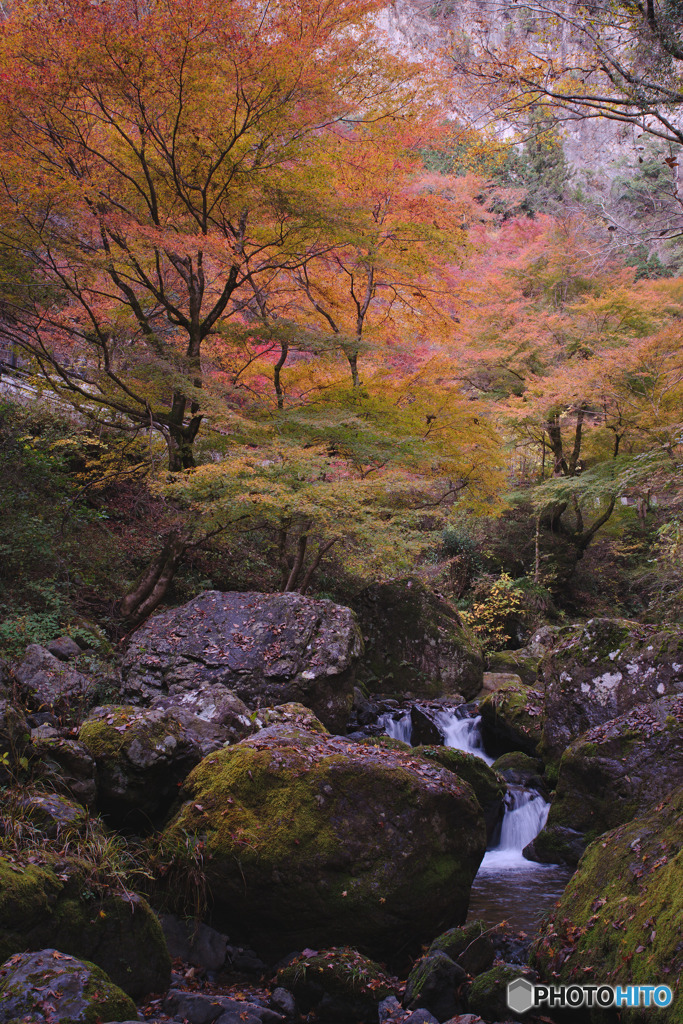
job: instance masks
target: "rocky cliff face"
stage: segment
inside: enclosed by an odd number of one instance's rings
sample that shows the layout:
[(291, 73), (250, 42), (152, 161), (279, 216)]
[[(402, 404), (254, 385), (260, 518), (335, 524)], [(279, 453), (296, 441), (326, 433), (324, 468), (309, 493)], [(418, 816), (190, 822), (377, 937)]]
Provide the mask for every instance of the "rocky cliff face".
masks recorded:
[[(539, 56), (566, 57), (580, 46), (580, 41), (565, 21), (541, 21), (514, 0), (396, 0), (384, 9), (379, 25), (400, 52), (407, 54), (419, 52), (434, 53), (446, 46), (467, 46), (468, 42), (481, 41), (494, 50), (504, 44), (514, 43), (528, 47)], [(620, 167), (630, 163), (635, 164), (643, 148), (642, 131), (630, 125), (599, 119), (570, 119), (563, 122), (562, 131), (565, 155), (575, 178), (586, 182), (589, 188), (605, 192)], [(496, 119), (491, 113), (478, 85), (469, 87), (460, 79), (457, 83), (457, 113), (481, 127), (493, 122), (501, 133), (512, 135), (511, 126)], [(568, 5), (557, 2), (552, 5), (560, 12)]]

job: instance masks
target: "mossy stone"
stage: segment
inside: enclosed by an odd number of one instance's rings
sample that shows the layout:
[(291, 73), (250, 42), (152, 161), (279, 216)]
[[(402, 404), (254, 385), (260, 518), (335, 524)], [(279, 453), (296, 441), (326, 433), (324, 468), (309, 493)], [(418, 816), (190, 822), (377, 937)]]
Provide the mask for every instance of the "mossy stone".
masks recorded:
[[(578, 978), (605, 984), (668, 984), (675, 989), (683, 969), (683, 941), (680, 930), (683, 919), (683, 788), (678, 789), (649, 812), (599, 837), (586, 851), (557, 906), (541, 926), (540, 935), (532, 951), (532, 960), (543, 978), (554, 983), (568, 983)], [(670, 1007), (656, 1010), (656, 1019), (663, 1024), (682, 1024), (683, 1002), (677, 993)], [(649, 1020), (653, 1013), (622, 1008), (621, 1020), (633, 1024)]]
[(518, 965), (508, 964), (499, 964), (476, 977), (468, 993), (468, 1010), (472, 1013), (477, 1014), (487, 1021), (497, 1021), (508, 1020), (510, 1012), (507, 1005), (507, 987), (510, 982), (528, 973)]
[[(113, 983), (106, 973), (93, 963), (76, 959), (53, 948), (47, 948), (37, 952), (14, 955), (0, 966), (0, 1024), (11, 1024), (15, 1021), (29, 1020), (34, 1024), (99, 1024), (137, 1018), (137, 1010), (131, 999)], [(47, 989), (50, 993), (49, 1000), (45, 998)]]
[(302, 954), (278, 971), (276, 983), (294, 994), (302, 1011), (306, 1013), (323, 1003), (333, 1003), (336, 1015), (343, 1014), (348, 1021), (367, 1019), (377, 1015), (377, 1006), (380, 1001), (397, 992), (399, 981), (388, 976), (379, 964), (363, 956), (357, 951), (348, 947), (338, 947), (307, 955)]
[(189, 798), (161, 837), (166, 856), (178, 863), (186, 855), (188, 834), (205, 844), (205, 873), (213, 904), (214, 923), (232, 935), (241, 932), (260, 951), (278, 956), (294, 948), (349, 945), (372, 957), (390, 954), (405, 942), (406, 932), (416, 944), (449, 921), (464, 919), (471, 883), (484, 852), (486, 839), (482, 813), (471, 787), (453, 774), (414, 755), (311, 733), (295, 736), (256, 736), (208, 756), (188, 777), (184, 795)]
[(481, 702), (480, 709), (483, 727), (488, 744), (502, 753), (508, 750), (519, 750), (533, 757), (537, 755), (542, 735), (542, 726), (544, 718), (544, 696), (542, 692), (525, 686), (512, 685), (504, 687), (490, 694)]
[(19, 950), (35, 950), (59, 944), (63, 952), (76, 956), (88, 956), (110, 975), (118, 985), (135, 998), (152, 991), (160, 991), (169, 984), (171, 963), (158, 919), (145, 900), (133, 894), (127, 899), (115, 894), (99, 897), (88, 882), (88, 869), (76, 859), (45, 854), (41, 866), (0, 857), (0, 959), (5, 959)]
[(482, 809), (487, 827), (487, 834), (490, 838), (499, 819), (503, 800), (507, 791), (507, 786), (503, 778), (499, 775), (480, 758), (474, 754), (451, 747), (426, 745), (414, 748), (415, 753), (438, 764), (457, 775), (471, 786)]

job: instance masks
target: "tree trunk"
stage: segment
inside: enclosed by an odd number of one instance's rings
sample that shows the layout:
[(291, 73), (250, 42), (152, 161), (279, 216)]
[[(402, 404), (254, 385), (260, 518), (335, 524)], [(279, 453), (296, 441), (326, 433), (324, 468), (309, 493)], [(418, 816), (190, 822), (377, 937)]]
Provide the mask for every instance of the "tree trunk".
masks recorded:
[(161, 551), (147, 568), (136, 585), (123, 599), (120, 604), (120, 615), (128, 628), (135, 628), (155, 610), (164, 598), (177, 569), (188, 546), (188, 539), (180, 536), (177, 531), (171, 531), (167, 536)]

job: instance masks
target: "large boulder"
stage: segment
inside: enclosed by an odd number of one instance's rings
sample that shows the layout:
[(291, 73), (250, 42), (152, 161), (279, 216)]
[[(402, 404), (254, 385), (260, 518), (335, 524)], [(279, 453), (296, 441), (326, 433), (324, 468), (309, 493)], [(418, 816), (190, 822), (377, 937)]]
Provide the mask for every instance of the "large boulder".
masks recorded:
[(488, 695), (480, 704), (483, 733), (487, 747), (499, 753), (515, 750), (519, 750), (533, 757), (537, 754), (542, 735), (544, 696), (540, 690), (530, 688), (520, 683), (515, 683), (503, 687)]
[[(50, 853), (33, 855), (34, 864), (17, 857), (0, 856), (0, 962), (20, 950), (39, 950), (59, 942), (60, 948), (74, 956), (87, 957), (108, 973), (112, 980), (134, 998), (167, 988), (170, 978), (170, 960), (159, 923), (149, 906), (142, 898), (128, 892), (116, 893), (107, 882), (101, 885), (92, 880), (92, 865), (75, 858), (60, 857)], [(100, 869), (101, 877), (106, 877), (110, 865), (104, 863)]]
[(189, 798), (162, 835), (162, 847), (176, 868), (188, 851), (188, 837), (196, 836), (203, 845), (205, 877), (213, 907), (213, 924), (233, 934), (242, 932), (258, 951), (277, 957), (296, 948), (350, 945), (369, 955), (386, 956), (405, 945), (407, 935), (417, 944), (443, 927), (465, 919), (470, 888), (487, 844), (482, 813), (471, 788), (454, 774), (411, 754), (365, 745), (283, 724), (208, 756), (187, 778), (184, 795)]
[(232, 691), (252, 708), (298, 701), (311, 708), (330, 730), (343, 730), (351, 708), (355, 665), (363, 645), (353, 612), (328, 600), (315, 600), (297, 594), (225, 593), (209, 590), (183, 606), (150, 618), (135, 634), (124, 660), (123, 673), (129, 694), (155, 696), (161, 689), (172, 693), (174, 687), (194, 692), (209, 684), (218, 684)]
[(96, 771), (95, 760), (84, 745), (73, 739), (60, 735), (45, 734), (46, 730), (40, 727), (31, 732), (32, 754), (40, 763), (42, 773), (54, 789), (72, 796), (82, 804), (93, 809), (96, 799)]
[(74, 1024), (93, 1024), (137, 1018), (135, 1003), (108, 978), (104, 971), (91, 962), (79, 960), (53, 948), (47, 948), (37, 952), (16, 954), (0, 966), (0, 1024), (20, 1024), (25, 1021), (34, 1024), (52, 1024), (56, 1022)]
[(545, 653), (556, 644), (561, 631), (558, 627), (553, 627), (545, 625), (539, 628), (533, 633), (526, 646), (520, 649), (491, 652), (487, 655), (487, 667), (491, 673), (512, 673), (518, 675), (524, 684), (530, 686), (536, 686), (540, 664)]
[(178, 788), (189, 772), (202, 759), (202, 751), (196, 737), (171, 710), (110, 705), (95, 709), (81, 727), (78, 739), (95, 760), (97, 771), (98, 806), (100, 811), (116, 824), (128, 827), (144, 827), (162, 817), (178, 794)]
[[(534, 950), (533, 961), (543, 979), (553, 984), (585, 983), (612, 984), (666, 984), (676, 989), (683, 967), (683, 942), (680, 935), (683, 918), (683, 833), (680, 826), (683, 815), (683, 789), (678, 789), (648, 813), (603, 835), (588, 848), (560, 900), (544, 921)], [(670, 1007), (651, 1011), (621, 1009), (621, 1021), (633, 1024), (656, 1019), (664, 1024), (681, 1024), (681, 999), (677, 993)]]
[(634, 706), (683, 690), (683, 626), (653, 626), (622, 619), (591, 619), (584, 625), (561, 630), (557, 644), (543, 659), (541, 669), (546, 695), (543, 748), (549, 758), (558, 759), (564, 749), (583, 732), (620, 715)]
[(459, 693), (466, 699), (474, 698), (481, 688), (483, 679), (483, 660), (481, 647), (452, 604), (428, 589), (418, 579), (373, 584), (361, 592), (354, 602), (365, 643), (365, 652), (361, 673), (370, 690), (377, 692), (429, 697)]
[(587, 843), (605, 831), (629, 820), (660, 801), (666, 794), (683, 785), (683, 695), (662, 698), (649, 704), (637, 706), (619, 717), (588, 731), (568, 747), (561, 758), (556, 794), (549, 813), (546, 829), (572, 829), (585, 835)]
[(47, 711), (71, 717), (77, 717), (81, 711), (91, 703), (96, 687), (95, 681), (64, 662), (39, 645), (33, 644), (27, 648), (23, 659), (13, 671), (21, 696), (27, 707), (34, 711)]

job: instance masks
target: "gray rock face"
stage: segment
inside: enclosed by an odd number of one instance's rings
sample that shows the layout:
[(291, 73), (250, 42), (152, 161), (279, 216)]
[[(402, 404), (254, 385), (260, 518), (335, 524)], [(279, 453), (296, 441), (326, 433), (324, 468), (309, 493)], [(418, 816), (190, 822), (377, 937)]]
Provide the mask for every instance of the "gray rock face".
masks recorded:
[(219, 684), (206, 684), (195, 690), (187, 690), (177, 685), (172, 686), (170, 692), (153, 698), (151, 708), (172, 715), (194, 739), (204, 755), (228, 743), (237, 742), (256, 731), (258, 726), (252, 719), (249, 708), (231, 691)]
[(558, 757), (571, 742), (588, 729), (617, 717), (633, 707), (669, 694), (683, 691), (683, 626), (656, 627), (621, 619), (592, 619), (584, 625), (561, 631), (559, 642), (544, 658), (541, 667), (546, 692), (543, 750), (550, 757)]
[(237, 1000), (222, 996), (211, 997), (203, 994), (170, 989), (164, 1001), (164, 1011), (174, 1015), (176, 1019), (186, 1021), (190, 1024), (214, 1024), (218, 1021), (228, 1024), (255, 1024), (279, 1024), (284, 1020), (283, 1016), (255, 1002)]
[(179, 784), (202, 758), (202, 750), (193, 732), (185, 727), (183, 721), (170, 710), (111, 705), (95, 709), (81, 727), (79, 740), (96, 762), (98, 802), (99, 809), (119, 825), (142, 827), (159, 818), (177, 796)]
[(209, 971), (218, 971), (224, 966), (228, 947), (228, 937), (201, 922), (189, 922), (171, 914), (161, 914), (159, 918), (170, 955), (181, 959)]
[(38, 952), (19, 954), (10, 958), (0, 968), (0, 1024), (12, 1024), (19, 1021), (29, 1021), (33, 1024), (47, 1024), (54, 1021), (68, 1021), (72, 1024), (88, 1024), (95, 1019), (104, 1022), (119, 1021), (137, 1016), (135, 1005), (122, 991), (113, 984), (101, 969), (86, 961), (81, 961), (53, 949), (45, 949)]
[(328, 600), (317, 601), (297, 594), (223, 593), (210, 590), (181, 607), (151, 618), (135, 635), (123, 663), (123, 673), (128, 693), (152, 695), (160, 690), (172, 692), (199, 690), (208, 684), (220, 684), (253, 707), (299, 701), (312, 709), (328, 728), (340, 730), (345, 725), (351, 706), (355, 664), (363, 647), (353, 612)]
[[(0, 753), (9, 755), (10, 764), (14, 764), (26, 747), (29, 734), (29, 728), (25, 717), (22, 711), (8, 699), (3, 699), (0, 695)], [(0, 778), (3, 778), (4, 770), (0, 765)]]
[(28, 707), (36, 711), (53, 711), (57, 713), (69, 712), (88, 703), (95, 685), (93, 680), (72, 668), (41, 646), (35, 644), (28, 647), (24, 658), (14, 671), (22, 696)]
[(366, 645), (362, 673), (370, 689), (377, 692), (433, 697), (456, 693), (462, 694), (466, 700), (475, 697), (481, 688), (483, 679), (483, 659), (480, 647), (471, 631), (465, 626), (457, 610), (445, 599), (431, 592), (418, 580), (402, 580), (372, 585), (365, 589), (354, 603)]
[(683, 694), (663, 698), (650, 704), (641, 705), (608, 722), (585, 733), (566, 750), (561, 760), (557, 788), (547, 825), (574, 829), (592, 838), (645, 812), (670, 792), (683, 784)]
[(64, 636), (49, 642), (46, 646), (47, 650), (61, 661), (70, 661), (79, 656), (82, 652), (78, 644), (70, 636)]
[(96, 799), (96, 768), (94, 759), (85, 746), (77, 741), (58, 735), (45, 735), (45, 727), (33, 730), (31, 736), (34, 753), (40, 760), (44, 768), (49, 774), (50, 784), (60, 791), (72, 796), (82, 804), (89, 807), (94, 807)]

